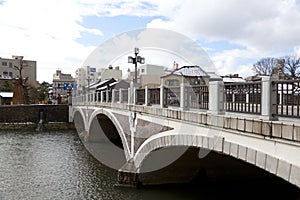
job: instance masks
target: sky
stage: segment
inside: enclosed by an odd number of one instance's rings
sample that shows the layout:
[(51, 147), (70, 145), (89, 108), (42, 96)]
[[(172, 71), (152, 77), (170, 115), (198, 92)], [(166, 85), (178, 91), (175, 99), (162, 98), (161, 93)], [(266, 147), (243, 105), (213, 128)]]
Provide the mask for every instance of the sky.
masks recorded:
[(25, 60), (37, 60), (37, 78), (39, 82), (45, 81), (52, 82), (52, 76), (58, 68), (64, 73), (75, 74), (76, 69), (83, 66), (86, 60), (93, 51), (108, 40), (123, 33), (137, 29), (150, 28), (167, 29), (185, 35), (204, 49), (214, 64), (218, 74), (223, 75), (237, 73), (244, 77), (253, 75), (252, 65), (261, 58), (270, 57), (279, 57), (287, 55), (300, 55), (300, 0), (294, 0), (212, 0), (127, 0), (0, 0), (0, 57), (9, 58), (13, 55), (23, 55)]

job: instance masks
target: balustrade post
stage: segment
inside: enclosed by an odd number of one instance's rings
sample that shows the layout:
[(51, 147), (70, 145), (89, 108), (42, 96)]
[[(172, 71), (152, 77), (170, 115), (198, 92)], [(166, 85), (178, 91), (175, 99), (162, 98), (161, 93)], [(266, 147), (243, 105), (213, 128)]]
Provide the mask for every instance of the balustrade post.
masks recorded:
[(94, 94), (95, 96), (94, 95), (95, 99), (95, 103), (99, 102), (98, 101), (98, 92), (96, 90)]
[(150, 102), (150, 97), (149, 90), (148, 86), (145, 86), (145, 105), (148, 106)]
[(123, 96), (122, 92), (122, 88), (120, 88), (119, 91), (119, 103), (122, 103), (123, 101), (122, 96), (123, 98), (122, 94)]
[(128, 99), (127, 104), (132, 104), (132, 98), (131, 95), (132, 97), (131, 92), (131, 88), (128, 88)]
[(225, 114), (224, 107), (224, 82), (222, 81), (210, 81), (209, 84), (209, 113), (214, 114), (220, 115), (221, 114)]
[(181, 110), (185, 110), (187, 105), (185, 104), (188, 102), (185, 102), (185, 96), (186, 98), (185, 89), (185, 83), (181, 83), (180, 86), (180, 108)]
[(260, 118), (262, 119), (269, 120), (278, 120), (278, 116), (276, 114), (276, 110), (277, 102), (276, 104), (277, 98), (276, 85), (271, 82), (275, 80), (275, 79), (271, 77), (267, 76), (266, 77), (262, 77), (262, 81), (261, 100), (261, 114)]
[(109, 90), (108, 89), (104, 92), (106, 92), (106, 102), (109, 102)]
[(136, 105), (137, 103), (137, 88), (135, 87), (133, 87), (133, 104)]
[(115, 101), (115, 91), (117, 90), (113, 89), (112, 90), (112, 95), (111, 102), (114, 103)]
[(101, 103), (105, 102), (104, 101), (104, 92), (106, 91), (101, 91)]
[(164, 102), (165, 98), (164, 93), (164, 87), (162, 84), (160, 87), (160, 107), (163, 108), (165, 107)]

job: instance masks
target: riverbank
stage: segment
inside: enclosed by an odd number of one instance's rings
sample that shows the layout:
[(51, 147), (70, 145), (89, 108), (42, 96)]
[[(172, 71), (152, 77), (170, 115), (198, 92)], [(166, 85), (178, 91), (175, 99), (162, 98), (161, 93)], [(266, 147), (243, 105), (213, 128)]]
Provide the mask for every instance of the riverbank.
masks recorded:
[[(21, 123), (17, 123), (0, 123), (0, 131), (14, 130), (19, 131), (27, 131), (36, 130), (38, 126), (38, 124), (30, 122)], [(75, 129), (75, 127), (74, 123), (64, 122), (49, 122), (43, 124), (43, 130), (48, 131), (67, 130)]]
[(0, 106), (0, 131), (3, 130), (44, 130), (51, 131), (62, 130), (75, 129), (74, 124), (69, 122), (69, 105), (49, 105), (43, 104), (41, 105), (14, 105)]

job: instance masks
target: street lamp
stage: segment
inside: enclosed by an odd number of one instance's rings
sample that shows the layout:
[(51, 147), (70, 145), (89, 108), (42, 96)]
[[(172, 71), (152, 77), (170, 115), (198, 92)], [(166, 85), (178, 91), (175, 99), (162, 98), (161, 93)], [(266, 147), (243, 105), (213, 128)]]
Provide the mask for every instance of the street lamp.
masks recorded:
[(128, 57), (128, 63), (132, 63), (135, 64), (135, 74), (134, 83), (137, 83), (137, 63), (144, 64), (145, 62), (145, 58), (140, 56), (138, 56), (139, 52), (139, 48), (135, 48), (134, 51), (135, 57), (129, 56)]

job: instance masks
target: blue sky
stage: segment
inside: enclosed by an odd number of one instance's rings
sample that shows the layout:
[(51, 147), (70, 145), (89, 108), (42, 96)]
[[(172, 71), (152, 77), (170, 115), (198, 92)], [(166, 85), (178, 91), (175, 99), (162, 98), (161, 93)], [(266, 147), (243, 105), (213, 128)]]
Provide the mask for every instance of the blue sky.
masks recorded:
[(103, 35), (104, 36), (100, 37), (90, 33), (83, 33), (81, 38), (78, 38), (76, 41), (83, 44), (88, 45), (93, 45), (97, 44), (100, 45), (105, 41), (116, 35), (133, 30), (138, 29), (146, 28), (146, 25), (152, 21), (155, 17), (146, 17), (119, 15), (121, 16), (106, 16), (102, 17), (94, 16), (85, 16), (80, 24), (84, 26), (84, 27), (97, 29), (101, 30), (101, 31)]
[(144, 28), (156, 28), (172, 30), (188, 37), (197, 42), (208, 54), (216, 67), (216, 72), (222, 75), (233, 73), (237, 73), (244, 77), (254, 74), (251, 69), (254, 62), (265, 57), (278, 57), (293, 54), (300, 55), (300, 39), (299, 35), (300, 29), (300, 11), (299, 0), (254, 0), (250, 1), (230, 0), (212, 0), (208, 1), (190, 0), (101, 0), (28, 0), (24, 1), (16, 0), (0, 0), (0, 28), (1, 32), (0, 43), (0, 57), (9, 58), (13, 55), (22, 55), (27, 59), (37, 61), (37, 75), (38, 81), (52, 81), (52, 75), (56, 69), (61, 69), (65, 73), (74, 74), (76, 69), (82, 66), (86, 59), (97, 47), (109, 39), (127, 31)]

